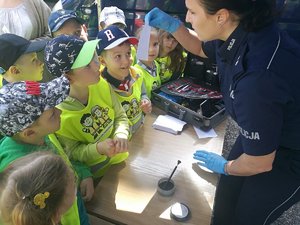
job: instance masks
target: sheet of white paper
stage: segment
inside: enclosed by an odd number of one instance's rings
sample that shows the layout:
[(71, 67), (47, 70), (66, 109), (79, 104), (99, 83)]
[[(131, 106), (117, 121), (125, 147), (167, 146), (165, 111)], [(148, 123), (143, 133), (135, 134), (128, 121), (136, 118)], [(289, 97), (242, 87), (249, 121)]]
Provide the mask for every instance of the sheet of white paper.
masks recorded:
[(137, 59), (144, 60), (148, 61), (148, 56), (149, 46), (150, 38), (151, 28), (146, 22), (141, 32), (139, 41), (137, 51)]
[(186, 122), (180, 120), (174, 117), (167, 115), (159, 115), (155, 122), (153, 123), (153, 127), (160, 130), (163, 130), (170, 133), (176, 134), (179, 132), (181, 132)]
[(206, 138), (210, 138), (217, 137), (217, 135), (215, 131), (214, 130), (214, 129), (207, 130), (205, 131), (198, 128), (194, 126), (194, 129), (199, 139)]

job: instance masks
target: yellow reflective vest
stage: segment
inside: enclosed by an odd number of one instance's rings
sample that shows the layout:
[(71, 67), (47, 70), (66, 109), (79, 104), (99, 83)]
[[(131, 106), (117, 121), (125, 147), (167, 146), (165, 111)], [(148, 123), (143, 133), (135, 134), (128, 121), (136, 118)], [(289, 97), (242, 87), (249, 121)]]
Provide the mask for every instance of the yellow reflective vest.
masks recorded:
[[(58, 105), (57, 108), (61, 109), (61, 129), (55, 133), (68, 138), (79, 141), (83, 143), (94, 143), (99, 141), (103, 141), (111, 136), (114, 129), (114, 120), (115, 114), (112, 101), (110, 94), (110, 86), (105, 79), (100, 79), (100, 81), (96, 84), (89, 86), (89, 96), (88, 105), (84, 109), (77, 111), (73, 111), (65, 109), (62, 104)], [(98, 159), (92, 160), (86, 163), (90, 166), (97, 164), (99, 160)]]
[[(143, 113), (140, 107), (140, 105), (142, 98), (142, 89), (144, 81), (143, 77), (137, 73), (137, 69), (133, 67), (129, 68), (129, 72), (131, 76), (131, 86), (129, 91), (124, 91), (120, 90), (112, 85), (111, 85), (117, 95), (118, 99), (120, 102), (126, 114), (129, 121), (131, 132), (131, 133), (135, 133), (135, 132), (141, 125), (143, 123), (144, 117)], [(139, 73), (141, 73), (140, 70)]]
[(143, 76), (146, 89), (149, 99), (151, 99), (151, 91), (161, 86), (161, 80), (159, 75), (160, 73), (160, 69), (159, 64), (155, 61), (154, 61), (156, 69), (154, 77), (149, 71), (146, 66), (139, 61), (138, 62), (138, 63), (133, 66), (137, 68), (141, 71), (141, 75)]

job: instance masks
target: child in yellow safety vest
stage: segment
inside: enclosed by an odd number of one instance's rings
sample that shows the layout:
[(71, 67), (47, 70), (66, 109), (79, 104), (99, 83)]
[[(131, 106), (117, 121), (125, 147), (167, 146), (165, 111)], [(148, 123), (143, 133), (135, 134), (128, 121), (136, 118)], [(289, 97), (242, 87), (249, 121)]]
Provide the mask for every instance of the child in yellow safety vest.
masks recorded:
[[(119, 29), (124, 30), (127, 28), (125, 15), (123, 11), (124, 10), (122, 10), (115, 6), (111, 6), (107, 7), (104, 7), (101, 12), (99, 18), (99, 30), (102, 30), (108, 28), (109, 26), (114, 25), (118, 27)], [(132, 44), (131, 47), (131, 51), (132, 61), (132, 65), (135, 65), (136, 63), (136, 50), (134, 46)], [(101, 70), (103, 69), (101, 66)]]
[(160, 43), (159, 51), (159, 55), (157, 59), (155, 60), (159, 63), (160, 67), (160, 76), (162, 84), (167, 82), (168, 81), (174, 80), (179, 78), (182, 76), (184, 68), (185, 68), (186, 59), (187, 55), (183, 48), (178, 42), (172, 35), (172, 34), (167, 32), (163, 30), (159, 30), (159, 45)]
[(142, 124), (144, 120), (144, 113), (150, 113), (152, 109), (151, 102), (147, 96), (143, 78), (140, 74), (140, 71), (130, 65), (132, 62), (130, 44), (136, 45), (139, 41), (134, 37), (129, 37), (126, 32), (120, 29), (116, 25), (112, 25), (105, 29), (100, 31), (99, 32), (97, 38), (101, 40), (98, 45), (97, 50), (101, 64), (105, 67), (101, 71), (101, 75), (109, 82), (117, 95), (122, 106), (125, 111), (130, 123), (132, 133), (135, 133)]
[[(151, 28), (149, 46), (148, 56), (148, 60), (139, 60), (138, 58), (137, 63), (133, 66), (141, 70), (143, 78), (144, 78), (146, 89), (148, 97), (151, 98), (151, 91), (161, 86), (160, 71), (160, 67), (158, 63), (154, 60), (158, 57), (159, 51), (159, 31), (155, 28)], [(137, 38), (141, 37), (140, 36), (141, 31), (143, 27), (139, 28), (136, 33)]]
[(128, 144), (129, 126), (127, 117), (117, 97), (107, 81), (100, 77), (98, 57), (95, 50), (99, 40), (88, 41), (86, 42), (73, 36), (61, 35), (49, 41), (45, 49), (45, 60), (48, 70), (55, 76), (59, 76), (63, 73), (70, 81), (70, 94), (64, 102), (57, 106), (62, 111), (61, 118), (61, 129), (55, 133), (57, 137), (71, 159), (84, 163), (90, 167), (95, 178), (101, 177), (109, 166), (124, 161), (128, 156)]

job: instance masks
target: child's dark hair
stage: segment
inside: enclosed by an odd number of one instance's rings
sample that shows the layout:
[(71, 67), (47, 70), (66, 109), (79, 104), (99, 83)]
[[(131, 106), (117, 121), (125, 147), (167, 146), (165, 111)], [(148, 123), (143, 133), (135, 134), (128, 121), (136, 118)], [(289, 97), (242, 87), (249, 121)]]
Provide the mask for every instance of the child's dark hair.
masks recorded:
[[(54, 218), (57, 214), (59, 208), (63, 203), (67, 185), (71, 176), (73, 176), (73, 173), (63, 160), (63, 158), (45, 151), (33, 153), (14, 161), (7, 169), (0, 174), (0, 211), (1, 219), (4, 224), (15, 225), (55, 225)], [(44, 208), (38, 205), (34, 199), (39, 194), (44, 194), (49, 193), (48, 197), (44, 199)]]
[(208, 14), (214, 15), (218, 10), (222, 9), (226, 9), (231, 11), (238, 16), (241, 24), (245, 30), (250, 31), (255, 31), (260, 29), (273, 22), (276, 17), (278, 13), (276, 9), (276, 0), (199, 0), (199, 4), (203, 6)]
[[(182, 72), (185, 66), (185, 59), (183, 55), (183, 52), (184, 50), (181, 44), (179, 43), (178, 43), (174, 50), (169, 53), (168, 56), (170, 57), (171, 61), (169, 68), (173, 73), (177, 73)], [(161, 46), (162, 44), (164, 36), (165, 37), (170, 37), (175, 39), (172, 35), (166, 31), (162, 30), (160, 30), (159, 33), (159, 41)], [(162, 49), (160, 46), (160, 50)]]

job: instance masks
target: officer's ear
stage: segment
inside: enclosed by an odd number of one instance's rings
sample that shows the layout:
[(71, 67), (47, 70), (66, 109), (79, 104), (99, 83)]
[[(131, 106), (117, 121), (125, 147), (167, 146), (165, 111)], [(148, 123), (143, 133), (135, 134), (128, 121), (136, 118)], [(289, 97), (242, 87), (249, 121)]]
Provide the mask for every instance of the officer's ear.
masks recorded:
[(228, 20), (230, 16), (230, 12), (226, 9), (220, 9), (220, 11), (219, 9), (215, 15), (216, 15), (216, 22), (219, 26), (223, 26)]

